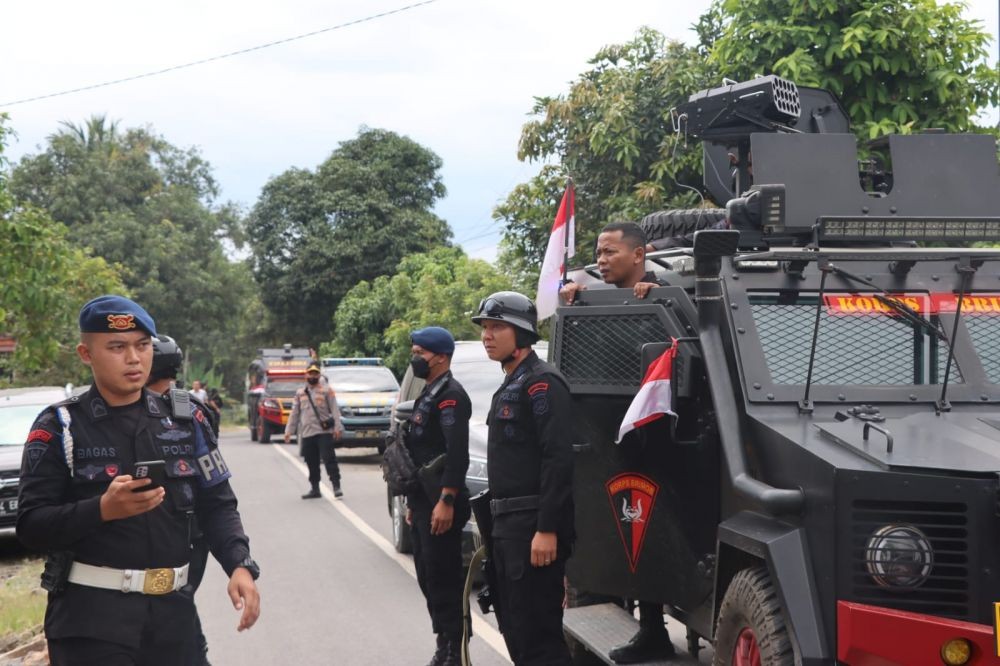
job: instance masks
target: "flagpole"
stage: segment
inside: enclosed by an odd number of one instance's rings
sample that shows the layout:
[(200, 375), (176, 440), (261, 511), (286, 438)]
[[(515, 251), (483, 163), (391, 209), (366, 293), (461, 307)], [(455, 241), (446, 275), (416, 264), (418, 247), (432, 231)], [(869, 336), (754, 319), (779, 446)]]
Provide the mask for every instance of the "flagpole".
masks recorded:
[(566, 205), (564, 211), (564, 248), (563, 267), (562, 284), (567, 283), (568, 273), (569, 228), (571, 216), (571, 205), (575, 210), (575, 192), (573, 192), (573, 182), (571, 177), (567, 175), (567, 181), (565, 197), (566, 201)]

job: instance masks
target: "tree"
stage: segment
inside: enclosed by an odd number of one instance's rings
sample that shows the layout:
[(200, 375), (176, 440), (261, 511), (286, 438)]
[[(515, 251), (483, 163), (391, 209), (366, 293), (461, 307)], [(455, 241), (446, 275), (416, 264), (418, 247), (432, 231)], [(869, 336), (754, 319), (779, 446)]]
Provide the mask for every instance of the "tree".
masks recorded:
[(604, 47), (588, 63), (593, 67), (572, 83), (566, 96), (536, 98), (532, 113), (539, 117), (523, 125), (518, 152), (519, 160), (558, 160), (560, 167), (546, 166), (529, 183), (518, 186), (494, 211), (494, 219), (507, 223), (499, 260), (524, 286), (534, 283), (567, 174), (573, 177), (577, 188), (577, 248), (586, 256), (591, 255), (597, 232), (605, 223), (617, 219), (636, 219), (663, 206), (692, 206), (700, 199), (677, 184), (700, 185), (700, 149), (676, 141), (670, 110), (694, 92), (705, 87), (712, 77), (702, 55), (695, 49), (667, 39), (656, 31), (645, 27), (628, 43)]
[[(156, 318), (158, 329), (176, 338), (196, 362), (210, 366), (244, 366), (248, 352), (232, 348), (252, 287), (247, 266), (228, 260), (222, 241), (240, 242), (240, 213), (231, 205), (215, 206), (217, 190), (209, 165), (195, 149), (178, 149), (148, 128), (120, 130), (118, 124), (98, 115), (80, 126), (65, 123), (49, 137), (44, 152), (24, 157), (12, 172), (10, 190), (18, 203), (44, 210), (68, 228), (68, 241), (119, 267), (125, 287)], [(242, 373), (227, 373), (230, 390), (241, 390)]]
[(349, 289), (360, 282), (389, 274), (404, 256), (446, 244), (452, 233), (446, 223), (430, 211), (436, 201), (446, 194), (439, 173), (442, 163), (438, 156), (410, 139), (386, 130), (362, 128), (356, 138), (344, 142), (314, 171), (292, 168), (267, 183), (247, 220), (247, 234), (252, 253), (253, 274), (262, 301), (276, 322), (280, 323), (286, 341), (306, 346), (331, 337), (334, 311)]
[(715, 0), (697, 28), (703, 45), (720, 74), (741, 81), (759, 73), (775, 73), (799, 84), (826, 88), (837, 94), (849, 115), (855, 132), (863, 139), (930, 128), (943, 128), (952, 133), (973, 130), (977, 114), (990, 104), (997, 104), (998, 70), (985, 62), (990, 37), (979, 22), (962, 18), (964, 4), (932, 0)]
[(510, 280), (485, 261), (468, 258), (460, 248), (442, 247), (427, 253), (411, 255), (401, 261), (394, 275), (377, 277), (373, 282), (361, 281), (345, 295), (336, 313), (336, 338), (321, 347), (321, 354), (340, 356), (381, 356), (394, 371), (402, 375), (410, 357), (409, 333), (416, 328), (432, 325), (447, 327), (457, 339), (477, 339), (480, 331), (469, 319), (477, 310), (480, 299), (491, 293), (511, 288)]
[(84, 303), (96, 294), (125, 291), (116, 268), (68, 240), (66, 228), (38, 209), (30, 206), (16, 206), (8, 190), (3, 153), (7, 131), (3, 123), (5, 117), (0, 113), (0, 249), (0, 333), (14, 337), (17, 344), (12, 358), (4, 364), (3, 373), (19, 385), (62, 384), (68, 381), (80, 383), (88, 380), (86, 369), (76, 357), (75, 346), (78, 341), (77, 314)]

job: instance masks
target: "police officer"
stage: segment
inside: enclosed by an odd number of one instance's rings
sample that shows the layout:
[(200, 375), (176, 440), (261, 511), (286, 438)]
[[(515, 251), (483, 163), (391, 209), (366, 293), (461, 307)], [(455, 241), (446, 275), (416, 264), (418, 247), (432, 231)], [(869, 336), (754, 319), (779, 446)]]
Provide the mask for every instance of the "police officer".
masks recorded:
[(408, 516), (411, 527), (414, 559), (419, 585), (424, 595), (434, 631), (437, 635), (437, 649), (428, 666), (460, 666), (463, 634), (463, 590), (462, 531), (471, 514), (465, 480), (469, 464), (468, 440), (471, 402), (465, 390), (451, 374), (450, 365), (455, 346), (454, 338), (448, 330), (438, 327), (426, 327), (411, 333), (411, 366), (414, 376), (427, 381), (415, 403), (404, 442), (416, 466), (431, 465), (431, 469), (441, 468), (439, 483), (435, 477), (431, 483), (407, 496)]
[(562, 630), (563, 577), (573, 537), (572, 473), (573, 469), (569, 390), (557, 369), (538, 358), (531, 347), (538, 339), (536, 306), (530, 299), (516, 292), (498, 292), (483, 300), (473, 321), (482, 326), (482, 341), (490, 359), (500, 362), (507, 376), (493, 398), (488, 419), (489, 428), (487, 465), (493, 517), (494, 562), (498, 581), (503, 634), (512, 660), (517, 666), (540, 664), (552, 665), (572, 663)]
[(340, 471), (336, 454), (334, 439), (339, 441), (343, 434), (340, 410), (334, 390), (327, 384), (321, 382), (321, 367), (314, 361), (307, 367), (305, 387), (297, 389), (284, 436), (285, 444), (289, 443), (292, 435), (297, 432), (300, 440), (300, 451), (306, 462), (309, 472), (310, 490), (301, 499), (320, 499), (320, 461), (325, 465), (336, 498), (343, 497)]
[[(175, 384), (177, 376), (183, 365), (183, 352), (172, 337), (159, 333), (153, 340), (153, 358), (150, 375), (146, 385), (148, 390), (165, 398), (169, 402), (171, 413), (185, 412), (184, 405), (188, 399), (197, 403), (197, 398), (187, 392), (176, 388)], [(207, 543), (202, 534), (192, 534), (191, 558), (187, 585), (182, 588), (181, 592), (193, 597), (199, 586), (203, 577), (209, 552)], [(194, 666), (210, 666), (207, 656), (208, 648), (198, 613), (195, 607), (195, 643), (190, 662)], [(205, 418), (197, 419), (197, 427), (205, 428), (205, 424), (211, 417), (211, 412), (199, 403), (193, 408), (201, 411)], [(218, 437), (218, 421), (214, 419), (210, 421), (212, 434), (204, 433), (205, 438)], [(164, 457), (170, 455), (175, 445), (164, 444), (160, 447)]]
[[(93, 384), (86, 393), (44, 409), (29, 432), (22, 459), (17, 535), (27, 548), (50, 551), (42, 584), (50, 591), (44, 623), (51, 664), (175, 665), (188, 661), (194, 632), (194, 609), (192, 597), (178, 593), (188, 579), (192, 522), (195, 516), (215, 556), (229, 576), (228, 593), (236, 609), (242, 611), (238, 631), (252, 627), (259, 614), (259, 596), (254, 582), (260, 571), (252, 559), (230, 484), (228, 469), (209, 430), (195, 426), (205, 419), (197, 409), (186, 419), (172, 413), (169, 401), (144, 388), (153, 361), (154, 320), (138, 304), (119, 296), (101, 296), (81, 308), (79, 357), (93, 372)], [(162, 472), (162, 484), (153, 482)]]

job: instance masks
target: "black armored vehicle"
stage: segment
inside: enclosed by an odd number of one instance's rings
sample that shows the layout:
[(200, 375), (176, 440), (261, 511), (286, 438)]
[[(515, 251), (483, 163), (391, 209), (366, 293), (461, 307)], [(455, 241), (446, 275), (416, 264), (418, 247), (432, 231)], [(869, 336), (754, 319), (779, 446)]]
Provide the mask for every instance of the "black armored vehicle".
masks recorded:
[[(573, 306), (558, 308), (551, 357), (569, 382), (579, 419), (575, 490), (578, 538), (567, 574), (576, 599), (626, 599), (660, 603), (686, 626), (689, 652), (711, 643), (716, 664), (755, 665), (816, 664), (884, 665), (997, 664), (1000, 585), (1000, 250), (987, 247), (1000, 242), (1000, 172), (994, 138), (936, 133), (895, 136), (859, 148), (836, 97), (771, 76), (698, 93), (673, 113), (681, 133), (704, 142), (705, 190), (726, 208), (654, 213), (642, 222), (651, 237), (673, 237), (675, 247), (647, 254), (647, 267), (666, 283), (639, 300), (626, 289), (604, 288), (593, 266), (571, 276), (590, 285)], [(652, 421), (615, 442), (620, 426), (649, 364), (675, 346), (669, 384), (675, 416)], [(564, 626), (573, 641), (606, 661), (608, 629), (627, 614), (609, 603), (568, 609)]]

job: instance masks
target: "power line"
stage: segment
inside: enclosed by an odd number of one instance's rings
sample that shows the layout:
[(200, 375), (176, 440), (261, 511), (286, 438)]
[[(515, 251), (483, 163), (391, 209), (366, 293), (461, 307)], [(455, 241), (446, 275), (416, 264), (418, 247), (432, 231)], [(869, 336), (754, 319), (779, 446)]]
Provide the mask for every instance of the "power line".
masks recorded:
[(215, 56), (137, 75), (48, 94), (1, 103), (0, 108), (13, 106), (50, 98), (62, 96), (151, 77), (220, 60), (284, 44), (340, 29), (372, 21), (436, 2), (438, 0), (424, 0), (412, 4), (325, 28)]

